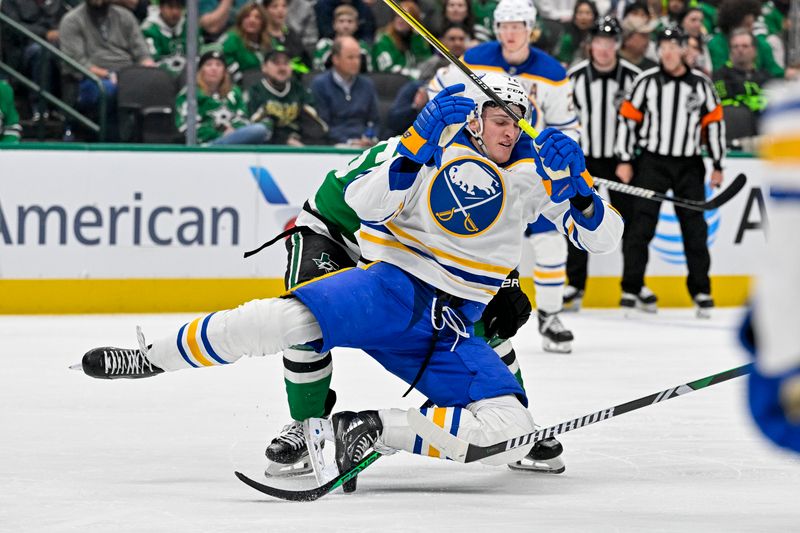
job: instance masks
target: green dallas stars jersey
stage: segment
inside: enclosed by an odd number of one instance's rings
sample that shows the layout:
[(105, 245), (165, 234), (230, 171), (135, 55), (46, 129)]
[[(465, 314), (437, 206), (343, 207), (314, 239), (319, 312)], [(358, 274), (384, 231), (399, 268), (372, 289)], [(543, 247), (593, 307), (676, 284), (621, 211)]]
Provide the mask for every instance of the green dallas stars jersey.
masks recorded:
[[(181, 18), (175, 27), (169, 27), (163, 20), (158, 13), (153, 13), (141, 26), (144, 37), (153, 60), (162, 68), (176, 75), (182, 71), (186, 62), (186, 42), (185, 17)], [(198, 45), (202, 42), (198, 38)]]
[(270, 144), (286, 144), (289, 137), (293, 135), (302, 138), (300, 124), (300, 117), (304, 107), (311, 104), (311, 96), (299, 82), (288, 81), (284, 89), (280, 91), (271, 86), (266, 80), (262, 79), (248, 90), (247, 97), (248, 112), (252, 123), (263, 123), (274, 132)]
[[(247, 125), (245, 104), (240, 87), (234, 85), (225, 97), (215, 94), (210, 96), (205, 94), (198, 85), (197, 92), (197, 119), (198, 123), (197, 132), (198, 142), (205, 143), (212, 141), (223, 135), (227, 127), (238, 128)], [(181, 133), (185, 133), (188, 108), (186, 87), (179, 92), (176, 101), (176, 108), (178, 112), (176, 116), (176, 125)]]

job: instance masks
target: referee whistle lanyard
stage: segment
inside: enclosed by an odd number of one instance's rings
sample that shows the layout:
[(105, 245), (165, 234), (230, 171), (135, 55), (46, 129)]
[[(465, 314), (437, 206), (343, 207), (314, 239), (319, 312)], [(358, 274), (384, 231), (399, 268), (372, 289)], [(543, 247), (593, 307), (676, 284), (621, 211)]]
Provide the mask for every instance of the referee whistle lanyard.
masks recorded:
[(457, 311), (448, 305), (451, 301), (453, 296), (437, 290), (435, 295), (431, 303), (431, 324), (433, 331), (429, 350), (415, 377), (407, 390), (403, 395), (404, 398), (413, 390), (421, 378), (431, 359), (441, 332), (447, 327), (451, 329), (456, 335), (454, 342), (450, 349), (451, 352), (455, 350), (458, 342), (461, 338), (469, 338), (470, 334), (467, 331), (466, 325), (459, 315)]

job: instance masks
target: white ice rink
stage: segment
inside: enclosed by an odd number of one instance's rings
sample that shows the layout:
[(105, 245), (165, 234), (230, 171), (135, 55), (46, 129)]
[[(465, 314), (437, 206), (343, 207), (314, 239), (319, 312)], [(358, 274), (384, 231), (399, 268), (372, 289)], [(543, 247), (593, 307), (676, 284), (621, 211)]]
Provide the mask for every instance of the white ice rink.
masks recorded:
[[(234, 478), (235, 469), (259, 478), (265, 444), (288, 420), (279, 357), (244, 360), (224, 368), (189, 370), (144, 380), (100, 381), (68, 369), (87, 349), (101, 345), (134, 346), (134, 325), (141, 324), (150, 339), (171, 333), (193, 315), (0, 317), (0, 532), (301, 532), (577, 531), (800, 531), (800, 460), (773, 448), (757, 434), (745, 410), (745, 378), (739, 378), (563, 435), (567, 471), (560, 476), (512, 472), (503, 467), (458, 464), (403, 454), (383, 458), (359, 477), (359, 491), (349, 496), (337, 492), (313, 503), (288, 503), (257, 493)], [(711, 321), (697, 321), (690, 310), (666, 310), (655, 316), (623, 320), (617, 311), (587, 311), (564, 317), (577, 336), (573, 355), (542, 354), (533, 321), (514, 339), (536, 420), (546, 426), (744, 364), (747, 359), (735, 342), (734, 329), (742, 311), (717, 309)], [(333, 384), (339, 395), (337, 410), (419, 406), (420, 396), (400, 397), (407, 387), (357, 350), (336, 350)]]

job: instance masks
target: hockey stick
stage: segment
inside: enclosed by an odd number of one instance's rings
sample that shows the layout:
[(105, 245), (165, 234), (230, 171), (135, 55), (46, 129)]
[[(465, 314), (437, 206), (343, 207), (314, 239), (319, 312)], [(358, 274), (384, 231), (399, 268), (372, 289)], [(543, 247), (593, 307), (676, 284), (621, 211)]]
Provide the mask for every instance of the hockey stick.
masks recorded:
[(474, 462), (504, 452), (596, 423), (632, 411), (696, 391), (750, 373), (753, 367), (751, 363), (680, 385), (634, 400), (605, 409), (527, 434), (488, 446), (476, 446), (458, 438), (443, 430), (419, 411), (409, 409), (408, 420), (413, 430), (423, 438), (445, 450), (447, 457), (453, 460), (466, 463)]
[(727, 188), (715, 197), (707, 201), (701, 201), (672, 197), (662, 193), (645, 188), (630, 185), (602, 178), (594, 178), (595, 183), (607, 186), (609, 189), (623, 193), (659, 202), (663, 201), (667, 201), (684, 208), (701, 211), (714, 210), (727, 202), (737, 194), (745, 185), (747, 181), (745, 174), (739, 173), (734, 179)]
[(518, 124), (520, 128), (532, 138), (536, 138), (539, 135), (535, 128), (522, 117), (519, 116), (508, 104), (502, 100), (484, 83), (480, 77), (476, 74), (459, 59), (452, 54), (445, 45), (438, 40), (434, 35), (410, 14), (404, 10), (397, 0), (384, 0), (386, 4), (402, 18), (413, 28), (432, 46), (447, 59), (450, 63), (456, 67), (463, 73), (487, 96), (511, 118)]
[[(709, 376), (606, 409), (577, 418), (512, 439), (485, 447), (472, 445), (445, 432), (417, 410), (408, 410), (408, 419), (412, 429), (424, 439), (434, 442), (442, 442), (442, 435), (451, 438), (446, 446), (448, 458), (466, 463), (477, 461), (518, 447), (527, 445), (602, 421), (635, 410), (720, 383), (749, 373), (753, 365), (749, 364)], [(382, 456), (381, 452), (373, 451), (350, 470), (315, 488), (300, 490), (288, 490), (269, 486), (253, 480), (239, 472), (235, 472), (236, 477), (244, 483), (258, 491), (277, 498), (293, 501), (313, 501), (332, 492), (346, 481), (356, 476)]]

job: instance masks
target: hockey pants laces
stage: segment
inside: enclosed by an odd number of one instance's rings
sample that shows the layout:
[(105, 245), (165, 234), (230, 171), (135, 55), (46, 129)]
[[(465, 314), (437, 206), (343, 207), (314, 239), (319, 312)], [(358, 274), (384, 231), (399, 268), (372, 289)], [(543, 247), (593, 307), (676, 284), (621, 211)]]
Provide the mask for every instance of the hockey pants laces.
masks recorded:
[(447, 325), (456, 335), (454, 342), (449, 351), (453, 352), (460, 338), (469, 338), (470, 336), (463, 321), (455, 310), (446, 305), (441, 306), (439, 316), (441, 320), (441, 325), (437, 325), (437, 321), (436, 304), (438, 297), (435, 297), (431, 304), (431, 323), (433, 328), (437, 331), (442, 331)]

